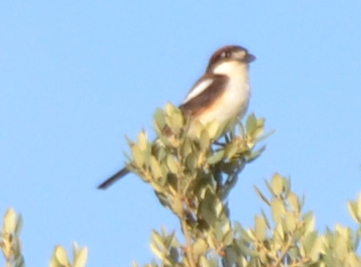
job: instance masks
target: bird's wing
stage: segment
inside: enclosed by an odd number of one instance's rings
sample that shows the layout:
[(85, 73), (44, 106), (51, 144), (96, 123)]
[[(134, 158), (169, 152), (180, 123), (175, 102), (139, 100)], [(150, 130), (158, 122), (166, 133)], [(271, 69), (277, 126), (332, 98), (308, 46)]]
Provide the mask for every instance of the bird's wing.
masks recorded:
[(207, 74), (200, 79), (199, 79), (191, 89), (183, 102), (179, 107), (184, 115), (192, 116), (196, 116), (201, 113), (205, 110), (212, 106), (216, 101), (225, 91), (226, 86), (225, 86), (228, 81), (228, 77), (225, 75), (221, 75)]

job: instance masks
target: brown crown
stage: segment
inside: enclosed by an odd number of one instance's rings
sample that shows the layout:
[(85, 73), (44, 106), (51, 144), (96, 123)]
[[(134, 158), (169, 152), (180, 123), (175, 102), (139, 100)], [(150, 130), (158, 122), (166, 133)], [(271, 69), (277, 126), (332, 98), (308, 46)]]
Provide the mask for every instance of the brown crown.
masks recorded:
[(207, 72), (211, 70), (216, 64), (225, 60), (237, 60), (245, 63), (249, 63), (255, 60), (255, 56), (249, 53), (247, 49), (243, 47), (236, 45), (228, 45), (219, 49), (214, 53), (210, 59), (207, 69)]

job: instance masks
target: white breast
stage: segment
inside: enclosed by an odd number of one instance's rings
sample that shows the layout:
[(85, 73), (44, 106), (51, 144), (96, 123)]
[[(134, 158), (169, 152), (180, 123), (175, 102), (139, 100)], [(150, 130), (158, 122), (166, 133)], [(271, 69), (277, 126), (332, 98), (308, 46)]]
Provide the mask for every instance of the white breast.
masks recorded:
[(229, 62), (219, 65), (214, 71), (215, 74), (225, 74), (229, 76), (229, 80), (226, 86), (226, 90), (222, 97), (217, 102), (213, 107), (203, 114), (198, 118), (202, 124), (206, 124), (209, 122), (216, 120), (222, 122), (234, 119), (238, 117), (242, 117), (247, 110), (249, 102), (250, 96), (250, 88), (248, 74), (248, 65), (237, 62)]

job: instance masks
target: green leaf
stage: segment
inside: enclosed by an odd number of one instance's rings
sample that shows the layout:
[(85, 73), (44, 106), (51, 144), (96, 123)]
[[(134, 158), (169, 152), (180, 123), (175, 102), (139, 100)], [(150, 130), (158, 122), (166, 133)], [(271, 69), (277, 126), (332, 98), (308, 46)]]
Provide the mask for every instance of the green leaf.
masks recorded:
[(14, 232), (16, 228), (16, 214), (13, 208), (9, 208), (5, 214), (4, 216), (4, 220), (3, 225), (4, 223), (3, 230), (4, 228), (4, 233), (10, 234), (14, 233)]
[(151, 236), (152, 242), (155, 242), (157, 244), (162, 244), (164, 243), (163, 239), (159, 233), (157, 231), (153, 230)]
[(219, 201), (219, 199), (215, 197), (215, 202), (214, 207), (215, 213), (217, 217), (218, 218), (220, 218), (223, 214), (224, 216), (225, 208), (225, 207), (221, 201)]
[(261, 209), (261, 214), (266, 225), (269, 230), (271, 227), (267, 217), (264, 211), (262, 210)]
[(224, 235), (222, 241), (223, 245), (226, 246), (230, 246), (232, 244), (234, 237), (234, 233), (232, 229), (229, 229)]
[(314, 249), (314, 246), (316, 241), (318, 237), (317, 233), (315, 232), (311, 232), (304, 238), (303, 245), (303, 246), (307, 256), (311, 254)]
[(171, 116), (167, 119), (169, 120), (165, 119), (169, 122), (169, 125), (173, 133), (177, 134), (182, 128), (184, 124), (183, 117), (181, 113), (177, 110), (174, 109), (170, 115)]
[(160, 165), (156, 158), (153, 156), (151, 156), (150, 159), (150, 167), (152, 175), (155, 179), (160, 179), (158, 178), (162, 177), (162, 173)]
[(288, 232), (292, 232), (296, 229), (297, 225), (297, 219), (296, 215), (292, 213), (287, 211), (285, 215), (285, 220), (286, 228)]
[(271, 202), (271, 207), (272, 215), (274, 222), (279, 223), (284, 215), (285, 215), (285, 207), (283, 202), (281, 201), (283, 200), (276, 199)]
[(234, 156), (238, 151), (238, 146), (236, 142), (228, 144), (225, 150), (225, 156), (226, 156), (228, 160), (234, 157)]
[(361, 193), (359, 193), (359, 195), (357, 199), (357, 217), (360, 218), (361, 218)]
[(82, 248), (78, 253), (78, 254), (74, 263), (73, 267), (85, 267), (87, 262), (88, 255), (88, 251), (87, 248)]
[(259, 142), (263, 141), (272, 135), (277, 131), (275, 130), (273, 130), (268, 133), (261, 136), (257, 138), (258, 143)]
[(315, 228), (315, 218), (312, 211), (309, 212), (302, 216), (303, 222), (304, 220), (305, 227), (305, 231), (306, 233), (311, 232), (313, 232)]
[(357, 213), (358, 213), (358, 210), (357, 203), (353, 201), (349, 201), (347, 204), (348, 210), (351, 216), (355, 222), (360, 223), (360, 220)]
[(216, 139), (220, 134), (220, 123), (219, 125), (218, 121), (213, 121), (209, 123), (208, 123), (206, 127), (207, 132), (208, 132), (210, 140), (211, 139)]
[(300, 206), (300, 202), (298, 196), (292, 192), (290, 192), (287, 196), (288, 202), (289, 200), (290, 205), (295, 212), (298, 213), (299, 213), (301, 208)]
[(75, 242), (74, 241), (72, 245), (73, 257), (73, 262), (75, 262), (76, 258), (78, 255), (80, 249), (79, 248), (78, 244)]
[(211, 165), (215, 164), (219, 162), (223, 159), (225, 153), (224, 150), (220, 150), (214, 153), (209, 157), (208, 156), (207, 163)]
[(164, 259), (163, 254), (164, 256), (163, 252), (160, 251), (158, 246), (154, 243), (152, 243), (154, 242), (150, 243), (150, 248), (154, 255), (160, 259), (161, 260), (163, 260)]
[[(205, 256), (201, 256), (199, 263), (200, 261), (200, 267), (211, 267), (211, 265), (207, 258)], [(187, 264), (186, 266), (188, 266)]]
[(262, 146), (260, 149), (253, 151), (248, 155), (245, 156), (247, 163), (251, 163), (252, 162), (256, 159), (266, 150), (266, 146)]
[(166, 124), (165, 121), (165, 115), (163, 110), (159, 108), (157, 108), (155, 112), (153, 117), (154, 119), (154, 123), (156, 127), (156, 128), (160, 133), (163, 130)]
[(157, 153), (155, 155), (158, 161), (161, 162), (166, 159), (167, 155), (167, 151), (164, 147), (160, 147), (157, 151)]
[(69, 263), (66, 250), (62, 247), (60, 246), (56, 246), (55, 249), (55, 256), (57, 260), (60, 264), (64, 266), (68, 266)]
[(208, 224), (209, 225), (213, 225), (217, 219), (214, 207), (215, 201), (215, 195), (213, 195), (208, 189), (206, 193), (200, 204), (200, 211), (202, 216)]
[(204, 125), (198, 121), (193, 121), (191, 125), (191, 129), (190, 134), (196, 141), (197, 137), (199, 139), (201, 135), (201, 133), (204, 129)]
[(270, 206), (271, 204), (270, 202), (263, 194), (256, 186), (254, 186), (254, 190), (255, 190), (257, 195), (259, 196), (261, 200), (265, 202), (266, 204)]
[(254, 113), (251, 113), (248, 117), (246, 123), (246, 129), (248, 134), (251, 134), (257, 127), (257, 120)]
[(255, 221), (255, 229), (254, 233), (257, 240), (261, 242), (262, 242), (266, 239), (267, 235), (267, 225), (265, 221), (264, 220), (263, 216), (256, 216)]
[(201, 133), (200, 140), (200, 145), (202, 150), (205, 151), (203, 150), (208, 150), (209, 148), (211, 143), (210, 142), (210, 138), (208, 132), (205, 130), (204, 129)]
[(167, 104), (166, 102), (165, 109), (165, 113), (169, 116), (171, 116), (175, 111), (177, 109), (172, 103), (168, 102)]
[(193, 245), (193, 253), (195, 257), (199, 257), (201, 255), (206, 253), (209, 247), (205, 240), (199, 237)]
[(171, 172), (177, 174), (179, 172), (179, 168), (178, 164), (174, 158), (170, 153), (167, 157), (167, 165), (170, 171)]
[(190, 140), (191, 139), (185, 139), (180, 149), (181, 149), (181, 153), (183, 158), (186, 158), (191, 152), (192, 154), (192, 144)]
[(277, 173), (275, 174), (274, 174), (271, 180), (271, 188), (274, 195), (279, 196), (281, 195), (284, 189), (284, 178), (280, 175)]
[(175, 197), (173, 199), (172, 205), (172, 209), (177, 216), (181, 218), (182, 217), (184, 212), (182, 203), (180, 199)]
[(147, 150), (149, 145), (148, 142), (148, 140), (147, 135), (145, 131), (141, 131), (138, 135), (138, 143), (139, 149), (143, 152)]
[(348, 240), (350, 236), (350, 229), (341, 225), (342, 224), (337, 223), (335, 227), (337, 232), (346, 240)]
[(279, 224), (278, 222), (274, 230), (274, 245), (277, 250), (283, 247), (283, 246), (285, 239), (285, 232), (281, 222)]
[(360, 258), (356, 255), (356, 253), (352, 251), (348, 254), (346, 264), (350, 266), (351, 267), (357, 267), (361, 266)]
[(49, 264), (50, 267), (61, 267), (63, 266), (60, 266), (58, 262), (55, 257), (52, 257)]
[(151, 236), (151, 240), (150, 247), (154, 255), (158, 257), (159, 259), (163, 260), (164, 258), (164, 252), (163, 252), (165, 248), (164, 245), (164, 239), (155, 231), (153, 231)]
[(322, 240), (319, 236), (315, 241), (313, 245), (311, 250), (309, 252), (309, 256), (311, 257), (312, 261), (316, 262), (319, 259), (320, 255), (323, 251), (323, 245)]
[(249, 243), (253, 242), (253, 240), (250, 236), (248, 232), (243, 228), (239, 222), (235, 222), (234, 225), (234, 227), (239, 235), (240, 235), (241, 239), (243, 239)]
[(15, 235), (19, 236), (23, 226), (23, 218), (21, 214), (20, 213), (17, 217), (17, 220), (15, 230)]
[[(290, 194), (291, 188), (291, 180), (289, 179), (283, 178), (284, 183), (284, 187), (283, 191), (284, 195), (288, 196), (289, 192)], [(304, 202), (300, 203), (301, 208), (303, 204), (303, 203)]]
[[(242, 251), (242, 255), (244, 253), (245, 255), (253, 257), (258, 257), (259, 255), (259, 253), (255, 250), (251, 249), (249, 246), (242, 242), (238, 245), (240, 245), (240, 251)], [(250, 265), (252, 266), (261, 266), (259, 265)], [(249, 265), (245, 265), (248, 266), (249, 266)]]
[(186, 166), (189, 171), (194, 172), (197, 167), (197, 159), (196, 155), (192, 154), (191, 153), (188, 157), (187, 155), (186, 162)]
[(144, 163), (144, 160), (142, 151), (140, 149), (137, 145), (133, 144), (131, 147), (131, 149), (132, 155), (136, 164), (139, 168), (143, 168), (142, 167)]

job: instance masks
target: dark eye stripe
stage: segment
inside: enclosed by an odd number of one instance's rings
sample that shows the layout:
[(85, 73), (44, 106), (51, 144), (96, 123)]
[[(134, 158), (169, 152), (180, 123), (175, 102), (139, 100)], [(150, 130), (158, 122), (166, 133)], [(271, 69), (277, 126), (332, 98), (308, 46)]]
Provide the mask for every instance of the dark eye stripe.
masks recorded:
[(222, 53), (221, 56), (223, 58), (230, 58), (231, 56), (231, 52), (227, 51), (226, 51)]

